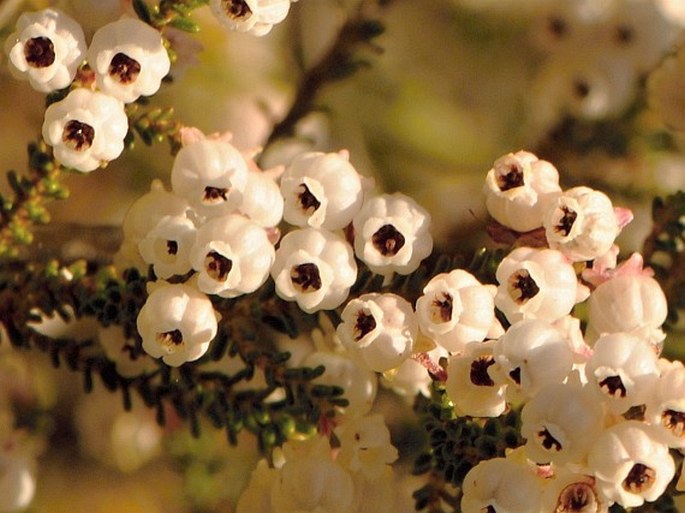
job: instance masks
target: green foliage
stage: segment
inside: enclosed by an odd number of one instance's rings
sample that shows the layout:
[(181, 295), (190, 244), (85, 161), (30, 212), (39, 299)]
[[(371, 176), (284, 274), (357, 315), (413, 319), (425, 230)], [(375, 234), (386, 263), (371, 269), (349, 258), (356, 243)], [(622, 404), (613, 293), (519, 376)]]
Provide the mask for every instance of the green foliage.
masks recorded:
[(446, 511), (459, 511), (462, 482), (468, 471), (482, 460), (505, 456), (505, 450), (517, 447), (525, 443), (520, 434), (520, 410), (512, 410), (496, 418), (483, 419), (467, 417), (457, 417), (453, 406), (442, 384), (434, 381), (430, 400), (419, 396), (415, 406), (428, 436), (428, 447), (415, 461), (413, 472), (416, 475), (428, 474), (428, 483), (413, 494), (417, 511), (425, 510), (431, 513)]

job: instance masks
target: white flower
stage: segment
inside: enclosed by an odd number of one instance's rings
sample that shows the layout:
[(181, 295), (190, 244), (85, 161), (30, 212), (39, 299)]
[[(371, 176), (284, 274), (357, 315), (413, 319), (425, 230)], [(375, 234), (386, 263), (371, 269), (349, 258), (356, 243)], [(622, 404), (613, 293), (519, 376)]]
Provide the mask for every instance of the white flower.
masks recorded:
[(664, 492), (675, 473), (675, 465), (666, 445), (658, 442), (658, 436), (653, 427), (637, 421), (626, 421), (612, 426), (601, 434), (594, 444), (589, 455), (589, 468), (597, 480), (597, 487), (605, 498), (626, 508), (641, 506), (646, 501), (654, 501)]
[(576, 52), (569, 54), (565, 53), (555, 55), (541, 67), (532, 85), (531, 103), (529, 107), (534, 117), (543, 118), (537, 122), (556, 122), (560, 117), (570, 114), (581, 119), (596, 120), (618, 115), (626, 109), (635, 96), (637, 79), (634, 67), (626, 58), (619, 57), (614, 53), (594, 55)]
[(531, 319), (520, 321), (510, 327), (505, 334), (496, 341), (493, 351), (500, 372), (506, 376), (509, 383), (507, 394), (519, 393), (526, 399), (534, 396), (546, 387), (563, 382), (571, 370), (573, 363), (573, 354), (568, 342), (561, 333), (547, 322), (540, 320)]
[[(395, 393), (409, 400), (413, 400), (418, 393), (422, 394), (426, 397), (430, 397), (430, 386), (433, 380), (427, 368), (419, 359), (429, 362), (430, 367), (439, 368), (439, 361), (441, 357), (447, 357), (449, 354), (443, 347), (437, 346), (416, 359), (412, 357), (405, 360), (397, 367), (383, 373), (381, 377), (381, 383), (384, 387), (389, 388)], [(415, 352), (417, 344), (415, 340), (414, 348)], [(419, 334), (419, 342), (421, 339), (421, 334)]]
[(390, 433), (385, 423), (383, 416), (379, 414), (374, 414), (361, 417), (353, 418), (347, 421), (335, 432), (340, 442), (341, 446), (337, 461), (347, 469), (355, 473), (362, 473), (367, 479), (375, 479), (381, 477), (388, 465), (393, 463), (398, 457), (397, 449), (391, 444)]
[(364, 415), (371, 409), (377, 393), (377, 379), (374, 373), (346, 355), (323, 351), (315, 351), (307, 356), (300, 364), (304, 367), (316, 368), (322, 364), (325, 368), (325, 373), (311, 381), (315, 384), (340, 387), (345, 391), (343, 397), (350, 402), (345, 409), (345, 413), (352, 416)]
[(439, 274), (432, 278), (423, 290), (423, 295), (417, 300), (416, 310), (421, 330), (438, 344), (452, 353), (461, 351), (467, 342), (479, 342), (485, 339), (496, 320), (495, 318), (493, 297), (496, 291), (493, 285), (482, 285), (472, 274), (458, 268), (449, 273)]
[(396, 272), (400, 274), (408, 274), (416, 270), (422, 260), (431, 254), (433, 241), (429, 231), (430, 216), (426, 210), (409, 197), (400, 193), (381, 195), (366, 201), (353, 220), (355, 236), (354, 245), (356, 256), (364, 261), (372, 271), (378, 274), (386, 275)]
[(153, 266), (155, 274), (158, 278), (167, 279), (174, 275), (182, 275), (191, 270), (190, 257), (190, 252), (195, 240), (197, 230), (194, 223), (184, 215), (164, 216), (159, 221), (138, 244), (139, 251), (144, 261)]
[(543, 494), (543, 511), (547, 512), (570, 513), (609, 513), (609, 503), (598, 491), (595, 479), (591, 476), (573, 473), (563, 468), (557, 468), (553, 477), (547, 480)]
[(488, 370), (495, 364), (495, 358), (493, 354), (494, 341), (480, 343), (468, 344), (463, 354), (455, 355), (449, 357), (447, 371), (448, 377), (445, 384), (446, 390), (456, 409), (459, 414), (477, 417), (495, 417), (501, 415), (506, 408), (505, 393), (505, 385), (496, 382), (497, 376), (492, 376)]
[(158, 364), (145, 353), (139, 355), (135, 355), (134, 347), (135, 341), (126, 339), (122, 326), (112, 325), (108, 327), (98, 326), (97, 333), (97, 338), (104, 351), (106, 357), (115, 364), (117, 373), (126, 378), (133, 378), (152, 372), (158, 368)]
[(328, 438), (316, 437), (307, 442), (287, 442), (283, 447), (285, 462), (271, 490), (272, 513), (352, 513), (355, 496), (354, 484), (350, 473), (332, 458)]
[(514, 250), (502, 260), (496, 272), (496, 277), (499, 284), (495, 298), (495, 306), (501, 310), (512, 323), (522, 319), (543, 319), (553, 322), (568, 314), (576, 303), (586, 297), (587, 289), (578, 283), (573, 265), (558, 250), (521, 247)]
[(468, 472), (463, 481), (463, 495), (461, 501), (461, 510), (465, 513), (481, 513), (493, 511), (499, 513), (541, 513), (541, 497), (543, 486), (542, 480), (539, 480), (528, 466), (509, 458), (494, 458), (487, 460), (482, 460)]
[(281, 192), (285, 201), (284, 219), (291, 224), (304, 227), (309, 226), (331, 230), (341, 229), (348, 225), (354, 216), (361, 209), (363, 198), (362, 181), (356, 170), (349, 162), (349, 155), (345, 150), (337, 153), (310, 152), (298, 155), (288, 167), (281, 178)]
[(604, 335), (599, 338), (593, 348), (593, 353), (585, 367), (585, 372), (589, 385), (613, 413), (622, 414), (631, 407), (644, 404), (650, 398), (659, 376), (658, 359), (653, 347), (649, 342), (628, 333), (614, 333)]
[(583, 464), (592, 444), (603, 428), (604, 410), (592, 392), (581, 386), (579, 381), (569, 379), (569, 382), (552, 385), (541, 390), (524, 405), (521, 416), (522, 420), (521, 434), (527, 441), (525, 447), (527, 456), (539, 464), (553, 463), (560, 466), (570, 463)]
[(239, 207), (240, 212), (249, 218), (258, 225), (265, 228), (277, 226), (282, 220), (284, 208), (284, 201), (279, 188), (274, 179), (265, 172), (261, 171), (252, 171), (248, 173), (246, 186), (244, 191), (242, 201)]
[(5, 512), (10, 512), (21, 511), (27, 508), (33, 499), (36, 488), (36, 475), (35, 462), (31, 457), (14, 450), (3, 449), (0, 453), (0, 511)]
[(67, 87), (75, 77), (78, 68), (84, 59), (86, 51), (86, 45), (83, 31), (77, 22), (60, 11), (52, 9), (47, 9), (34, 13), (23, 13), (18, 19), (15, 32), (10, 35), (5, 44), (5, 50), (9, 58), (10, 69), (15, 76), (29, 80), (32, 87), (41, 92), (48, 92)]
[(270, 491), (276, 481), (280, 475), (280, 468), (271, 468), (263, 458), (258, 463), (256, 467), (251, 473), (249, 483), (240, 496), (236, 506), (236, 513), (272, 513)]
[(369, 293), (352, 300), (346, 305), (341, 315), (342, 321), (336, 330), (344, 346), (360, 358), (369, 369), (379, 372), (383, 372), (397, 367), (411, 355), (414, 342), (418, 334), (418, 322), (410, 303), (401, 297), (390, 293), (383, 294)]
[(240, 207), (244, 191), (247, 185), (249, 171), (244, 157), (234, 146), (224, 140), (212, 139), (203, 139), (182, 148), (175, 158), (171, 174), (172, 189), (177, 194), (187, 199), (199, 214), (210, 217), (228, 214)]
[(218, 329), (216, 312), (207, 296), (188, 284), (160, 284), (148, 297), (137, 318), (137, 327), (143, 341), (143, 349), (154, 358), (161, 357), (166, 364), (175, 367), (179, 366), (186, 362), (197, 360), (206, 352)]
[(288, 301), (296, 301), (299, 307), (307, 313), (336, 308), (348, 297), (349, 290), (356, 280), (357, 268), (351, 248), (341, 237), (331, 232), (310, 228), (291, 231), (281, 241), (271, 273), (276, 285), (276, 291), (279, 297)]
[(602, 333), (633, 332), (644, 337), (654, 344), (660, 344), (666, 336), (660, 328), (667, 316), (668, 307), (665, 295), (658, 282), (653, 278), (644, 274), (629, 274), (625, 275), (617, 275), (602, 283), (592, 292), (587, 303), (588, 307), (588, 323), (587, 336), (590, 341)]
[(124, 217), (122, 228), (124, 237), (122, 244), (115, 258), (118, 267), (123, 269), (132, 266), (147, 268), (140, 255), (139, 244), (158, 223), (166, 216), (173, 218), (186, 216), (190, 207), (187, 201), (179, 196), (165, 190), (162, 184), (158, 179), (151, 183), (150, 191), (139, 198), (130, 206)]
[(192, 248), (190, 258), (192, 267), (199, 272), (198, 287), (203, 292), (230, 298), (255, 291), (266, 281), (275, 258), (275, 250), (268, 238), (265, 230), (243, 216), (235, 214), (212, 218), (198, 229), (195, 243)]
[(681, 361), (672, 361), (662, 373), (650, 400), (647, 402), (646, 419), (658, 428), (669, 447), (676, 448), (685, 448), (685, 368)]
[(640, 72), (651, 70), (671, 47), (676, 41), (677, 32), (675, 27), (663, 14), (653, 0), (633, 0), (614, 3), (615, 10), (610, 18), (602, 28), (601, 35), (605, 38), (600, 43), (620, 57), (629, 59), (633, 68)]
[(88, 62), (95, 73), (96, 83), (102, 91), (126, 103), (134, 102), (141, 95), (148, 96), (154, 94), (160, 87), (161, 81), (170, 70), (170, 61), (160, 33), (149, 25), (137, 19), (124, 17), (100, 28), (94, 35), (88, 50)]
[(84, 172), (89, 172), (118, 157), (124, 149), (124, 139), (128, 130), (128, 120), (122, 103), (114, 98), (105, 94), (82, 88), (78, 88), (70, 92), (67, 97), (49, 106), (46, 111), (42, 131), (45, 142), (53, 147), (55, 158), (63, 165)]
[(565, 191), (557, 199), (546, 215), (543, 224), (550, 248), (559, 250), (572, 261), (592, 260), (607, 253), (611, 248), (620, 230), (611, 200), (602, 192), (593, 190), (588, 187), (580, 186)]
[(291, 0), (211, 0), (210, 5), (211, 11), (220, 22), (229, 29), (252, 34), (256, 36), (263, 36), (269, 33), (274, 25), (283, 21), (288, 14)]
[(503, 156), (494, 162), (493, 168), (487, 173), (484, 189), (486, 196), (486, 207), (491, 216), (498, 222), (507, 227), (520, 232), (528, 231), (541, 227), (544, 213), (553, 199), (561, 192), (558, 171), (551, 163), (537, 158), (534, 154), (524, 151), (520, 151)]

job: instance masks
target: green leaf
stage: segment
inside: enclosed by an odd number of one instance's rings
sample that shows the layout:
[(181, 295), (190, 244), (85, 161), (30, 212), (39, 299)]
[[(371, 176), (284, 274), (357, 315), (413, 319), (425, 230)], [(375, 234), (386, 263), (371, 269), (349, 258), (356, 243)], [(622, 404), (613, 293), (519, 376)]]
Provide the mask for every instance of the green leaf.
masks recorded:
[(148, 24), (152, 24), (152, 18), (150, 9), (148, 5), (142, 0), (133, 0), (133, 6), (134, 10), (139, 18), (143, 21)]
[(199, 31), (199, 27), (194, 21), (187, 17), (174, 17), (169, 24), (173, 27), (182, 31), (192, 33), (196, 33)]

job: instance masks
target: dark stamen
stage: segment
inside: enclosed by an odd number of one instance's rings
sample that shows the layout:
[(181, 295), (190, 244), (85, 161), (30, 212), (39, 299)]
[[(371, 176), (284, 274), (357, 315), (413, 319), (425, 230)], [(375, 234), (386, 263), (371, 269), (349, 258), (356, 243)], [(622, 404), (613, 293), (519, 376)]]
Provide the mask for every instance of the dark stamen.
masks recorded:
[(656, 470), (639, 463), (635, 463), (622, 484), (625, 490), (632, 493), (640, 493), (646, 491), (652, 486), (656, 479)]
[(232, 268), (232, 261), (219, 253), (215, 251), (212, 251), (207, 254), (204, 261), (204, 265), (208, 275), (213, 279), (219, 281), (225, 281)]
[(372, 331), (376, 328), (377, 324), (374, 317), (369, 314), (367, 314), (360, 310), (357, 315), (357, 318), (354, 329), (355, 335), (354, 337), (356, 341), (361, 340), (364, 336)]
[(43, 68), (48, 67), (54, 63), (55, 59), (55, 55), (53, 43), (49, 38), (43, 37), (37, 37), (27, 40), (24, 46), (24, 55), (28, 64), (36, 68)]
[(318, 267), (312, 263), (305, 263), (293, 267), (291, 270), (291, 277), (292, 283), (298, 287), (303, 292), (308, 292), (310, 288), (314, 291), (321, 289), (322, 284)]
[(169, 255), (176, 255), (178, 251), (178, 245), (177, 241), (171, 240), (167, 240), (166, 243), (167, 251)]
[(479, 386), (494, 386), (495, 384), (488, 372), (489, 367), (495, 364), (495, 358), (491, 355), (486, 355), (484, 356), (480, 356), (477, 360), (472, 361), (470, 369), (470, 379), (473, 384)]
[(395, 256), (405, 244), (405, 238), (393, 225), (388, 224), (381, 227), (372, 237), (372, 242), (375, 248), (384, 256)]
[(627, 390), (621, 380), (620, 376), (610, 376), (599, 382), (600, 388), (605, 389), (609, 395), (614, 396), (618, 395), (622, 398), (626, 397)]
[(509, 372), (509, 374), (510, 378), (518, 385), (522, 384), (521, 383), (521, 369), (522, 368), (518, 367)]
[(449, 322), (452, 318), (453, 297), (449, 293), (441, 292), (442, 300), (437, 298), (432, 301), (432, 306), (436, 308), (431, 309), (433, 315), (431, 315), (433, 322)]
[(685, 414), (684, 412), (668, 409), (663, 412), (662, 417), (662, 425), (671, 431), (674, 435), (682, 438), (685, 437)]
[(590, 485), (585, 483), (572, 483), (564, 488), (560, 493), (555, 513), (597, 513), (599, 510), (599, 502), (595, 493)]
[(561, 450), (562, 446), (560, 442), (552, 436), (547, 428), (543, 428), (543, 430), (539, 431), (536, 436), (541, 439), (541, 443), (544, 448), (548, 450), (553, 450), (557, 452)]
[(222, 5), (224, 10), (229, 17), (235, 20), (248, 17), (253, 13), (249, 6), (245, 0), (222, 0)]
[(221, 188), (208, 186), (204, 188), (203, 203), (213, 204), (218, 203), (222, 201), (227, 201), (228, 188)]
[(310, 214), (316, 211), (321, 205), (320, 201), (314, 196), (306, 185), (303, 182), (299, 187), (303, 190), (298, 195), (298, 199), (302, 209), (306, 212)]
[(170, 345), (177, 346), (183, 343), (183, 337), (182, 332), (178, 329), (170, 331), (157, 334), (158, 341), (166, 345)]
[(563, 214), (559, 222), (554, 228), (555, 231), (562, 234), (564, 236), (568, 236), (577, 218), (577, 213), (565, 206), (561, 207)]
[(66, 146), (75, 151), (83, 151), (89, 149), (94, 141), (95, 131), (93, 127), (85, 123), (75, 120), (71, 120), (66, 123), (63, 130), (62, 139)]
[(141, 70), (141, 66), (139, 62), (122, 53), (117, 53), (112, 59), (108, 71), (109, 75), (120, 83), (126, 85), (135, 81)]
[(511, 275), (508, 281), (508, 290), (510, 295), (515, 302), (520, 305), (524, 303), (538, 294), (540, 290), (536, 283), (527, 270), (521, 269)]
[(507, 172), (497, 172), (497, 184), (501, 191), (504, 192), (524, 185), (524, 176), (523, 171), (519, 165), (515, 164), (510, 164), (505, 171)]

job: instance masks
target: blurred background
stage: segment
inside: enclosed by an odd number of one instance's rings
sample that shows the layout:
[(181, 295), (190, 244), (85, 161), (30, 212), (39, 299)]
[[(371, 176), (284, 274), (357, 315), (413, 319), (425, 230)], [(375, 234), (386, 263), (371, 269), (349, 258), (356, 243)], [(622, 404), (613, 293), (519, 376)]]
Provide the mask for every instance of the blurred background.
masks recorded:
[[(380, 190), (406, 192), (431, 211), (437, 247), (446, 252), (466, 251), (484, 244), (486, 216), (481, 192), (485, 174), (498, 156), (525, 148), (559, 167), (563, 187), (585, 184), (608, 192), (616, 205), (631, 207), (637, 216), (619, 241), (624, 252), (638, 249), (649, 230), (652, 197), (685, 188), (685, 52), (678, 52), (685, 25), (685, 3), (681, 0), (392, 0), (379, 14), (386, 32), (376, 40), (383, 53), (362, 49), (357, 57), (369, 63), (347, 79), (326, 86), (316, 100), (321, 109), (298, 124), (298, 137), (272, 145), (262, 160), (267, 165), (286, 164), (299, 150), (348, 151), (358, 172), (374, 178)], [(206, 427), (200, 440), (193, 439), (182, 424), (158, 428), (153, 414), (140, 407), (124, 414), (119, 397), (101, 389), (85, 396), (79, 377), (51, 370), (48, 360), (3, 353), (0, 364), (7, 367), (26, 414), (47, 436), (34, 450), (39, 455), (37, 496), (29, 511), (156, 512), (229, 512), (256, 459), (254, 442), (248, 435), (238, 448), (229, 447), (222, 432)], [(196, 12), (199, 34), (168, 33), (180, 58), (172, 69), (173, 81), (151, 100), (154, 105), (175, 107), (178, 120), (208, 133), (231, 131), (240, 150), (264, 145), (274, 123), (286, 114), (303, 71), (317, 62), (359, 0), (298, 0), (286, 20), (264, 38), (224, 30), (205, 7)], [(50, 205), (54, 223), (117, 227), (129, 205), (148, 190), (155, 177), (168, 186), (172, 159), (165, 144), (147, 147), (138, 141), (135, 150), (92, 174), (69, 176), (70, 200)], [(3, 55), (0, 76), (0, 169), (26, 169), (26, 143), (40, 135), (45, 97), (10, 76)], [(0, 0), (0, 36), (9, 35), (20, 12), (55, 5), (82, 23), (88, 39), (98, 27), (132, 10), (126, 0)], [(395, 420), (395, 433), (402, 433), (408, 406), (394, 397), (380, 406)], [(406, 480), (406, 502), (399, 511), (413, 511), (411, 479)], [(69, 328), (88, 332), (92, 325)]]

